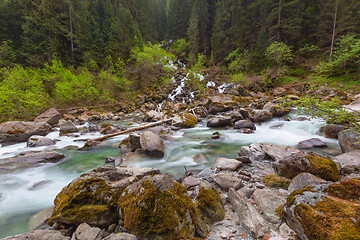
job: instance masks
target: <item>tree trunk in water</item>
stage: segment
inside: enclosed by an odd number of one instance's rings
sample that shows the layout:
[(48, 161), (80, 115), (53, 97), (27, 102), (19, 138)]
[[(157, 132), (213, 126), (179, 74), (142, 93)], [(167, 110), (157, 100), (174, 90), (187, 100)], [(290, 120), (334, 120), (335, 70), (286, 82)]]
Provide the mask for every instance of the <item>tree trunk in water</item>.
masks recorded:
[(334, 45), (336, 30), (337, 13), (338, 11), (338, 0), (336, 2), (336, 4), (334, 18), (333, 27), (332, 40), (330, 52), (330, 59), (332, 58)]

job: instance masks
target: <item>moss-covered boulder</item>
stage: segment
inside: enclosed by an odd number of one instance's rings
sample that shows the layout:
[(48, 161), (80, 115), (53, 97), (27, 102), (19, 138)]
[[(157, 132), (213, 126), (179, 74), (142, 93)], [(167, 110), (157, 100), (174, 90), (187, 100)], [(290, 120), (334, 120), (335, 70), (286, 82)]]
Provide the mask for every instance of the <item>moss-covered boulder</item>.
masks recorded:
[(295, 191), (289, 196), (285, 205), (282, 211), (283, 216), (289, 226), (296, 232), (300, 239), (319, 240), (349, 240), (360, 239), (360, 212), (359, 197), (360, 183), (359, 179), (352, 179), (352, 180), (336, 183), (331, 185), (325, 184), (318, 186)]
[(197, 208), (198, 218), (198, 223), (196, 226), (196, 233), (201, 237), (206, 237), (210, 230), (211, 224), (215, 222), (220, 221), (224, 218), (225, 214), (225, 210), (219, 193), (216, 188), (212, 188), (208, 189), (209, 188), (200, 187), (199, 193), (195, 199), (195, 203)]
[(263, 179), (264, 184), (269, 187), (276, 188), (281, 188), (286, 189), (289, 187), (290, 183), (290, 179), (285, 178), (277, 175), (275, 174), (272, 174), (265, 176)]
[(173, 119), (172, 124), (173, 126), (181, 128), (191, 128), (195, 127), (195, 126), (198, 122), (198, 120), (196, 116), (192, 114), (185, 112), (184, 112), (177, 114)]
[(92, 226), (107, 227), (118, 220), (118, 215), (116, 211), (116, 203), (117, 197), (120, 193), (112, 190), (109, 184), (102, 178), (84, 176), (77, 179), (72, 182), (57, 195), (54, 201), (55, 207), (52, 215), (48, 220), (48, 224), (51, 225), (57, 222), (70, 225), (78, 225), (82, 223), (87, 223)]
[(219, 95), (211, 96), (206, 99), (205, 100), (205, 106), (207, 107), (209, 115), (210, 114), (216, 114), (220, 112), (223, 112), (228, 111), (234, 109), (234, 107), (239, 106), (243, 106), (247, 105), (251, 103), (250, 99), (246, 97), (241, 97), (230, 95), (225, 94), (221, 94)]
[(119, 207), (124, 223), (126, 229), (131, 233), (142, 239), (171, 240), (188, 239), (194, 236), (195, 232), (195, 227), (197, 220), (196, 208), (190, 197), (187, 194), (186, 188), (182, 185), (176, 182), (171, 177), (164, 175), (156, 175), (151, 177), (149, 176), (145, 177), (140, 181), (128, 186), (123, 193), (118, 202)]
[(338, 181), (340, 178), (340, 172), (335, 163), (330, 159), (315, 153), (310, 153), (302, 151), (290, 155), (284, 159), (280, 159), (272, 164), (279, 175), (289, 178), (292, 178), (303, 172), (307, 172), (319, 177), (325, 180), (332, 181)]

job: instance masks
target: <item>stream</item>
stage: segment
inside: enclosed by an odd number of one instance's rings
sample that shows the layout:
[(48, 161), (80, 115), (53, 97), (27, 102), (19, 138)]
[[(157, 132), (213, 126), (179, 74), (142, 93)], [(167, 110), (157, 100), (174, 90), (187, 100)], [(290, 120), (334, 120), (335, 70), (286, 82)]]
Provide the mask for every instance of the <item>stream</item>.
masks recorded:
[[(43, 164), (34, 167), (23, 169), (16, 169), (10, 172), (2, 172), (0, 176), (0, 191), (2, 195), (0, 199), (0, 238), (28, 231), (29, 221), (33, 215), (51, 206), (55, 197), (61, 190), (66, 185), (81, 174), (103, 165), (107, 156), (117, 157), (120, 153), (118, 143), (128, 135), (118, 136), (110, 139), (89, 150), (78, 150), (85, 143), (77, 140), (87, 138), (99, 137), (100, 133), (94, 133), (73, 137), (59, 136), (59, 131), (51, 132), (47, 137), (60, 140), (54, 146), (46, 147), (31, 148), (31, 151), (45, 151), (54, 150), (62, 153), (67, 157), (60, 162)], [(293, 120), (288, 122), (281, 119), (274, 119), (261, 125), (257, 124), (257, 129), (254, 134), (242, 134), (233, 129), (227, 130), (206, 127), (207, 119), (203, 119), (195, 128), (176, 131), (171, 141), (165, 141), (166, 149), (165, 156), (161, 159), (152, 159), (143, 155), (137, 155), (122, 164), (125, 165), (139, 167), (151, 167), (159, 169), (164, 173), (172, 174), (175, 178), (181, 177), (185, 171), (184, 165), (188, 169), (202, 169), (212, 166), (217, 157), (236, 158), (241, 146), (248, 145), (252, 143), (261, 143), (296, 146), (299, 141), (305, 140), (313, 137), (317, 137), (324, 141), (329, 147), (318, 151), (331, 155), (341, 154), (337, 140), (322, 138), (315, 133), (325, 123), (317, 120), (301, 121)], [(0, 159), (4, 159), (29, 150), (24, 142), (17, 144), (0, 148)], [(214, 132), (220, 132), (221, 138), (213, 141), (211, 137)], [(125, 121), (111, 122), (117, 125), (128, 126), (129, 119)], [(297, 115), (290, 115), (291, 119), (296, 119)]]

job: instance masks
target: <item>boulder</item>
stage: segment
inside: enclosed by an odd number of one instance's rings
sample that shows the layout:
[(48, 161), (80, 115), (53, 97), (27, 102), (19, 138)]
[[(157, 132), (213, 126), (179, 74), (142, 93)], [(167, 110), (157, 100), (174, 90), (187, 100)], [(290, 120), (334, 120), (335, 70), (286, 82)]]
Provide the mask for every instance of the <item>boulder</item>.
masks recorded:
[(130, 145), (131, 151), (135, 152), (137, 150), (142, 148), (141, 145), (140, 139), (140, 135), (135, 133), (130, 133), (128, 139)]
[(275, 174), (272, 174), (265, 176), (263, 179), (264, 184), (269, 187), (276, 188), (281, 188), (286, 189), (289, 187), (290, 181), (289, 179), (279, 176)]
[(286, 197), (281, 195), (280, 193), (269, 189), (259, 189), (255, 190), (252, 196), (255, 202), (260, 209), (265, 219), (270, 222), (276, 224), (280, 222), (281, 221), (280, 217), (277, 214), (277, 208), (281, 205), (285, 204), (286, 200)]
[(68, 120), (68, 121), (63, 122), (59, 124), (60, 130), (60, 134), (65, 134), (79, 132), (79, 130), (72, 121)]
[(0, 142), (24, 142), (28, 140), (31, 136), (35, 135), (39, 135), (43, 136), (47, 135), (50, 131), (51, 130), (51, 126), (49, 124), (41, 122), (29, 122), (17, 121), (14, 121), (10, 122), (0, 123)]
[(35, 135), (33, 136), (31, 136), (27, 141), (27, 147), (33, 147), (48, 146), (55, 145), (55, 142), (49, 138), (41, 136)]
[(232, 120), (230, 116), (224, 116), (222, 117), (214, 117), (209, 119), (207, 123), (207, 126), (210, 127), (223, 127), (227, 126), (232, 125)]
[(162, 115), (161, 114), (161, 113), (154, 110), (152, 110), (147, 112), (146, 112), (144, 117), (144, 121), (147, 122), (155, 122), (161, 120)]
[(330, 159), (319, 155), (315, 153), (300, 152), (289, 155), (288, 157), (278, 160), (272, 164), (279, 175), (289, 178), (292, 178), (301, 173), (307, 172), (322, 178), (322, 179), (330, 181), (338, 181), (340, 177), (340, 172), (337, 167), (335, 163)]
[(269, 102), (268, 103), (264, 105), (263, 109), (269, 111), (275, 117), (281, 117), (289, 113), (290, 111), (290, 109), (282, 107), (273, 103)]
[(209, 188), (201, 187), (197, 196), (194, 201), (197, 209), (198, 217), (198, 223), (196, 226), (196, 233), (201, 237), (205, 238), (212, 229), (211, 225), (215, 222), (221, 221), (225, 216), (225, 211), (220, 194), (216, 188)]
[(235, 121), (234, 128), (237, 129), (248, 128), (252, 130), (256, 130), (256, 127), (254, 123), (249, 120), (240, 120), (236, 122)]
[(285, 146), (269, 144), (265, 144), (261, 145), (262, 150), (272, 159), (276, 161), (287, 161), (285, 160), (291, 156), (291, 155), (300, 153), (301, 151), (298, 149), (294, 147), (289, 146)]
[(220, 186), (220, 187), (226, 191), (227, 191), (231, 188), (235, 189), (236, 190), (237, 190), (244, 186), (243, 185), (242, 180), (238, 177), (233, 174), (229, 173), (217, 173), (213, 178), (214, 182)]
[(50, 230), (36, 230), (34, 231), (28, 232), (23, 234), (19, 234), (19, 235), (7, 237), (1, 240), (70, 240), (70, 237), (63, 236), (60, 231)]
[(237, 106), (237, 102), (238, 101), (234, 100), (234, 97), (229, 95), (218, 95), (214, 96), (208, 97), (207, 101), (206, 106), (208, 109), (208, 113), (211, 114), (216, 114), (220, 112), (225, 112), (231, 110), (236, 106)]
[(141, 147), (145, 154), (149, 156), (157, 158), (161, 158), (164, 156), (165, 150), (165, 146), (163, 142), (158, 135), (156, 135), (153, 133), (149, 131), (147, 131), (140, 134), (140, 141)]
[(55, 108), (50, 108), (52, 109), (49, 109), (40, 115), (35, 118), (34, 121), (34, 122), (38, 122), (47, 123), (51, 125), (52, 126), (56, 125), (58, 123), (62, 116)]
[(125, 227), (130, 233), (136, 235), (139, 239), (160, 240), (168, 240), (189, 239), (195, 235), (195, 225), (197, 222), (196, 208), (191, 198), (187, 195), (185, 187), (178, 183), (170, 177), (165, 175), (146, 176), (141, 180), (129, 186), (125, 189), (118, 202)]
[(350, 129), (351, 130), (345, 130), (339, 133), (338, 138), (339, 144), (341, 148), (341, 149), (344, 153), (356, 150), (360, 150), (360, 133), (354, 130)]
[(258, 123), (265, 122), (271, 120), (273, 116), (271, 112), (267, 110), (262, 110), (254, 109), (250, 114), (250, 120), (253, 122)]
[(301, 147), (306, 148), (326, 148), (327, 146), (323, 141), (318, 138), (312, 138), (307, 140), (301, 141), (298, 143)]
[(191, 175), (192, 176), (189, 176), (183, 179), (181, 183), (185, 186), (188, 190), (193, 188), (199, 185), (200, 185), (201, 182), (200, 179), (196, 178), (195, 177)]
[(76, 239), (79, 240), (100, 240), (102, 237), (102, 230), (99, 228), (95, 227), (91, 227), (86, 223), (81, 223), (77, 228), (75, 232)]
[(319, 129), (319, 135), (323, 136), (327, 138), (331, 138), (338, 139), (338, 137), (339, 133), (343, 131), (346, 128), (342, 125), (338, 125), (335, 124), (331, 125), (327, 125)]
[(309, 173), (301, 173), (291, 180), (288, 190), (290, 193), (297, 190), (307, 187), (315, 186), (321, 184), (327, 183), (328, 182), (324, 180), (313, 175)]
[(14, 165), (18, 167), (31, 166), (36, 164), (45, 163), (55, 163), (59, 161), (65, 157), (63, 154), (56, 152), (52, 151), (50, 152), (31, 152), (23, 154), (7, 160), (4, 160), (0, 162), (0, 166), (5, 167), (10, 165)]
[(225, 171), (235, 171), (239, 169), (242, 165), (243, 163), (240, 161), (234, 159), (222, 158), (217, 158), (212, 168)]
[(333, 159), (335, 163), (339, 163), (340, 165), (340, 171), (342, 175), (346, 175), (354, 173), (359, 173), (360, 171), (360, 150), (356, 150), (358, 151), (353, 151), (345, 153), (342, 154), (337, 156)]
[(336, 183), (329, 186), (325, 184), (311, 188), (307, 188), (295, 191), (287, 198), (287, 202), (282, 210), (282, 215), (286, 222), (296, 233), (301, 240), (337, 239), (360, 239), (360, 230), (359, 226), (360, 218), (359, 212), (360, 186), (360, 182), (357, 178), (352, 180)]
[(261, 145), (257, 143), (253, 143), (252, 145), (246, 146), (241, 147), (240, 152), (237, 154), (241, 157), (245, 157), (248, 158), (251, 162), (256, 161), (262, 161), (268, 158), (264, 150), (263, 150)]
[(355, 111), (360, 112), (360, 99), (358, 99), (354, 101), (353, 102), (346, 106), (346, 108), (352, 111)]
[(269, 226), (261, 215), (251, 203), (243, 196), (238, 192), (231, 188), (229, 191), (229, 200), (231, 204), (234, 208), (239, 218), (241, 224), (249, 233), (255, 239), (261, 239), (269, 230)]
[(195, 126), (198, 122), (198, 121), (197, 117), (192, 114), (185, 112), (183, 112), (178, 114), (173, 118), (172, 123), (172, 125), (179, 128), (191, 128), (195, 127)]
[(118, 233), (114, 234), (115, 233), (111, 234), (103, 239), (104, 240), (138, 240), (138, 239), (135, 235), (127, 233)]

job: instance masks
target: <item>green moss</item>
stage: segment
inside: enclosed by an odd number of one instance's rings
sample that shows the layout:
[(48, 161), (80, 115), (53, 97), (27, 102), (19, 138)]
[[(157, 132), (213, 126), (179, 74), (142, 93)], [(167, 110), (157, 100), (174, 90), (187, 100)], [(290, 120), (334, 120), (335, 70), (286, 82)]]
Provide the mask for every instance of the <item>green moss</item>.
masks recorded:
[(352, 179), (348, 181), (344, 181), (334, 184), (331, 185), (324, 191), (328, 194), (332, 196), (354, 202), (360, 204), (360, 179)]
[(292, 206), (295, 202), (296, 197), (297, 195), (301, 195), (305, 194), (303, 193), (307, 191), (314, 192), (318, 192), (314, 190), (313, 191), (313, 187), (309, 187), (302, 189), (293, 191), (287, 198), (287, 201), (285, 205), (288, 207)]
[(13, 130), (7, 132), (7, 134), (22, 134), (26, 132), (24, 129), (17, 128)]
[(101, 134), (108, 134), (108, 132), (112, 130), (112, 126), (109, 125), (107, 126), (100, 131)]
[(323, 198), (323, 200), (316, 203), (314, 207), (303, 204), (296, 205), (294, 209), (295, 215), (301, 224), (309, 240), (360, 240), (360, 209), (359, 205), (350, 202), (329, 198)]
[(335, 163), (331, 160), (323, 157), (318, 156), (314, 154), (310, 154), (304, 157), (308, 159), (312, 167), (311, 171), (309, 172), (311, 173), (322, 178), (323, 179), (330, 181), (338, 181), (340, 178), (340, 172), (337, 167)]
[(110, 186), (102, 179), (96, 178), (81, 178), (71, 183), (66, 187), (57, 195), (54, 201), (55, 207), (52, 216), (48, 219), (48, 223), (51, 225), (56, 222), (61, 222), (63, 223), (77, 225), (81, 223), (86, 222), (91, 225), (105, 226), (111, 222), (115, 222), (117, 220), (116, 205), (117, 200), (121, 193), (122, 189), (118, 188), (115, 192), (111, 190)]
[(263, 179), (264, 184), (267, 186), (275, 188), (280, 188), (287, 189), (289, 186), (291, 181), (289, 179), (279, 176), (275, 174), (272, 174), (265, 176)]
[(119, 204), (126, 229), (131, 233), (143, 238), (150, 239), (165, 239), (170, 240), (187, 239), (193, 236), (194, 232), (194, 227), (190, 227), (197, 223), (197, 218), (195, 206), (191, 199), (187, 194), (185, 187), (175, 182), (172, 189), (163, 191), (154, 188), (153, 184), (147, 180), (143, 181), (140, 189), (131, 193), (124, 193), (119, 200)]
[(223, 219), (225, 215), (224, 208), (223, 204), (222, 203), (221, 197), (217, 189), (207, 189), (203, 187), (201, 187), (198, 195), (196, 198), (196, 204), (198, 211), (199, 209), (200, 214), (204, 215), (209, 218), (210, 221), (213, 222), (219, 221)]
[(182, 127), (185, 128), (191, 128), (195, 127), (195, 126), (198, 122), (198, 121), (197, 117), (189, 113), (183, 112), (178, 115), (182, 120)]

